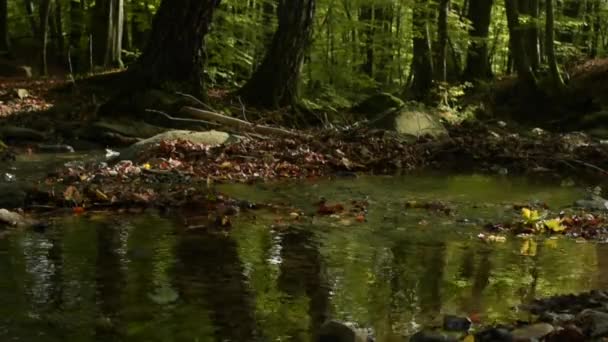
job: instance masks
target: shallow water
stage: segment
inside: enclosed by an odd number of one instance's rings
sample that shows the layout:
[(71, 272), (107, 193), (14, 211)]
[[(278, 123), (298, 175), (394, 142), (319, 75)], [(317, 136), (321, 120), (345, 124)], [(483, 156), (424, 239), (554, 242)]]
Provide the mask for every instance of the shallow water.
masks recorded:
[[(334, 203), (366, 199), (370, 204), (366, 223), (358, 223), (352, 219), (324, 217), (277, 225), (290, 219), (262, 211), (241, 214), (230, 233), (184, 233), (181, 218), (162, 218), (154, 214), (131, 217), (96, 214), (61, 219), (46, 233), (25, 231), (0, 238), (0, 341), (309, 341), (320, 323), (328, 317), (356, 322), (375, 330), (378, 341), (399, 341), (422, 325), (432, 323), (443, 314), (472, 315), (485, 324), (523, 316), (513, 308), (531, 298), (580, 291), (608, 285), (608, 245), (553, 239), (533, 241), (510, 237), (505, 243), (486, 244), (476, 237), (483, 223), (516, 215), (510, 207), (514, 202), (544, 201), (554, 208), (568, 204), (581, 195), (581, 190), (539, 184), (520, 179), (495, 178), (479, 176), (369, 177), (331, 181), (250, 186), (230, 185), (220, 189), (243, 199), (293, 203), (312, 216), (315, 202), (322, 196)], [(455, 207), (455, 216), (404, 208), (404, 201), (436, 199), (448, 202)]]

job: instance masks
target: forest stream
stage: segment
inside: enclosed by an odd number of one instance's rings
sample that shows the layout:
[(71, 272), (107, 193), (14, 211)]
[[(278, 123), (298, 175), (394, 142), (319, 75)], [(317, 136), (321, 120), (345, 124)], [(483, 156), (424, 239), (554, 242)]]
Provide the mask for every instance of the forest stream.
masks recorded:
[[(377, 341), (400, 341), (424, 327), (436, 324), (447, 314), (469, 317), (475, 327), (530, 317), (517, 307), (539, 297), (581, 292), (608, 286), (608, 245), (562, 237), (509, 237), (491, 242), (480, 238), (484, 224), (518, 216), (513, 203), (543, 203), (552, 208), (567, 206), (584, 194), (583, 189), (505, 176), (427, 174), (423, 176), (366, 176), (355, 178), (246, 185), (230, 184), (218, 186), (223, 193), (253, 202), (284, 202), (302, 209), (303, 220), (287, 222), (282, 214), (266, 209), (242, 213), (234, 218), (230, 232), (190, 230), (187, 223), (197, 218), (177, 217), (150, 210), (137, 215), (95, 212), (56, 218), (46, 231), (19, 230), (0, 238), (0, 340), (5, 341), (309, 341), (327, 318), (356, 323), (373, 330)], [(322, 197), (333, 203), (367, 202), (367, 214), (364, 221), (342, 215), (316, 216), (316, 203)], [(36, 172), (40, 158), (32, 155), (14, 164), (19, 178)], [(407, 208), (406, 203), (432, 201), (446, 202), (450, 212)], [(59, 162), (55, 154), (50, 161)]]

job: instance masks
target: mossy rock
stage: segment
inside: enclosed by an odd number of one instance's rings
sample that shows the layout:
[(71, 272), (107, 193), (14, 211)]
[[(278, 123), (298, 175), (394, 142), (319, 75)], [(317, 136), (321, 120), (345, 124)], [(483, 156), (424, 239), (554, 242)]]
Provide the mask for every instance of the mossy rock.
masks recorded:
[(398, 109), (404, 107), (405, 103), (400, 99), (393, 95), (388, 93), (379, 93), (369, 97), (358, 104), (351, 108), (351, 111), (355, 113), (362, 114), (368, 118), (376, 116), (386, 112), (392, 109)]
[(370, 122), (370, 127), (373, 128), (395, 131), (403, 135), (419, 137), (425, 135), (430, 135), (435, 137), (447, 134), (447, 132), (439, 117), (430, 113), (417, 109), (404, 109), (393, 111), (380, 115)]

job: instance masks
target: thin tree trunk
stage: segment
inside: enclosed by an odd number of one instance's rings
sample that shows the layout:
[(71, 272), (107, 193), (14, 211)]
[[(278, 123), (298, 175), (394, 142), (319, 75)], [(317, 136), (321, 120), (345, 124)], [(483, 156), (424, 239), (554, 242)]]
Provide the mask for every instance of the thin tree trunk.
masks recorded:
[(278, 27), (273, 38), (273, 42), (262, 63), (247, 83), (238, 91), (246, 102), (263, 107), (272, 108), (296, 104), (298, 95), (297, 90), (301, 66), (311, 41), (311, 36), (315, 10), (315, 0), (280, 0), (277, 11), (278, 17)]
[(374, 28), (373, 15), (374, 9), (373, 5), (366, 4), (361, 7), (359, 17), (359, 21), (363, 24), (363, 28), (362, 32), (365, 38), (364, 51), (365, 60), (362, 66), (362, 72), (371, 77), (373, 76), (374, 56)]
[(411, 99), (421, 101), (427, 97), (432, 86), (433, 70), (433, 61), (432, 63), (430, 36), (428, 28), (428, 8), (429, 4), (428, 0), (416, 0), (414, 6), (412, 16), (412, 29), (414, 33), (413, 42), (413, 46), (412, 75), (413, 79), (406, 96)]
[(550, 70), (550, 74), (552, 82), (554, 89), (559, 90), (563, 89), (565, 87), (564, 82), (558, 67), (555, 54), (554, 39), (554, 19), (553, 0), (546, 0), (546, 26), (545, 30), (546, 38), (546, 48), (548, 61)]
[(62, 10), (61, 1), (55, 0), (55, 5), (54, 20), (56, 32), (56, 38), (57, 55), (60, 61), (63, 61), (65, 50), (65, 41), (63, 33), (63, 14)]
[(505, 8), (507, 15), (507, 21), (509, 29), (510, 41), (510, 50), (513, 61), (519, 80), (527, 87), (531, 89), (536, 89), (536, 79), (533, 71), (531, 67), (529, 59), (524, 46), (523, 36), (523, 28), (519, 22), (519, 16), (517, 0), (505, 0)]
[(42, 0), (40, 8), (40, 26), (39, 30), (40, 34), (39, 41), (40, 41), (41, 61), (41, 74), (45, 76), (48, 75), (48, 61), (47, 57), (48, 37), (48, 33), (50, 17), (51, 0)]
[(0, 54), (10, 55), (10, 42), (9, 38), (8, 17), (8, 0), (0, 0)]
[(522, 13), (530, 16), (529, 22), (526, 26), (524, 36), (525, 44), (525, 48), (529, 57), (531, 67), (533, 71), (537, 71), (540, 66), (540, 52), (539, 41), (540, 35), (539, 22), (538, 22), (540, 14), (539, 0), (524, 0), (527, 5)]
[(438, 68), (437, 73), (439, 81), (446, 82), (447, 80), (447, 59), (448, 37), (448, 16), (450, 0), (440, 0), (439, 6), (438, 27), (438, 60), (436, 64)]

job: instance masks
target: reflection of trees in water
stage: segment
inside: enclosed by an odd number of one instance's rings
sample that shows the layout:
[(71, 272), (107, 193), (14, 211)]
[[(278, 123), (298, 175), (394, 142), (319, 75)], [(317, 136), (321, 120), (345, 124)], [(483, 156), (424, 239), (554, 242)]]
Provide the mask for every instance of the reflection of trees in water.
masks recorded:
[[(122, 308), (123, 302), (123, 290), (125, 287), (126, 281), (121, 262), (121, 258), (118, 252), (121, 246), (119, 226), (101, 225), (97, 227), (97, 252), (98, 254), (96, 262), (96, 287), (98, 311), (100, 315), (97, 322), (103, 322), (107, 320), (113, 324), (114, 328), (121, 322), (117, 317)], [(102, 324), (96, 324), (96, 336), (102, 339), (118, 339), (117, 329), (109, 329)]]
[(597, 272), (598, 275), (597, 280), (597, 288), (602, 289), (608, 289), (608, 244), (602, 243), (597, 243), (596, 246)]
[(207, 307), (215, 329), (216, 338), (221, 341), (255, 341), (258, 336), (251, 296), (244, 273), (244, 269), (237, 252), (237, 245), (231, 237), (221, 234), (209, 234), (193, 236), (187, 234), (179, 238), (176, 248), (177, 263), (174, 269), (175, 275), (175, 281), (184, 302), (188, 305), (196, 304)]
[(391, 296), (391, 309), (395, 312), (402, 312), (411, 317), (405, 317), (401, 320), (417, 320), (416, 316), (420, 315), (426, 318), (434, 318), (441, 310), (442, 304), (442, 286), (444, 275), (446, 248), (445, 243), (427, 244), (404, 242), (399, 242), (392, 248), (393, 256), (392, 275), (390, 282), (392, 291)]
[(303, 229), (292, 228), (283, 233), (281, 237), (281, 254), (280, 274), (278, 280), (278, 286), (280, 290), (293, 297), (297, 297), (305, 294), (309, 300), (308, 312), (310, 320), (310, 330), (315, 334), (323, 322), (328, 319), (329, 309), (329, 288), (324, 261), (322, 256), (319, 251), (319, 245), (314, 233)]
[[(465, 302), (463, 309), (470, 314), (475, 313), (479, 313), (484, 310), (483, 303), (483, 293), (489, 284), (492, 267), (491, 257), (492, 249), (477, 249), (477, 253), (472, 249), (467, 250), (463, 256), (460, 275), (469, 275), (464, 279), (468, 280), (472, 280), (472, 284), (470, 296)], [(480, 258), (476, 266), (475, 264), (475, 255), (476, 255)]]

